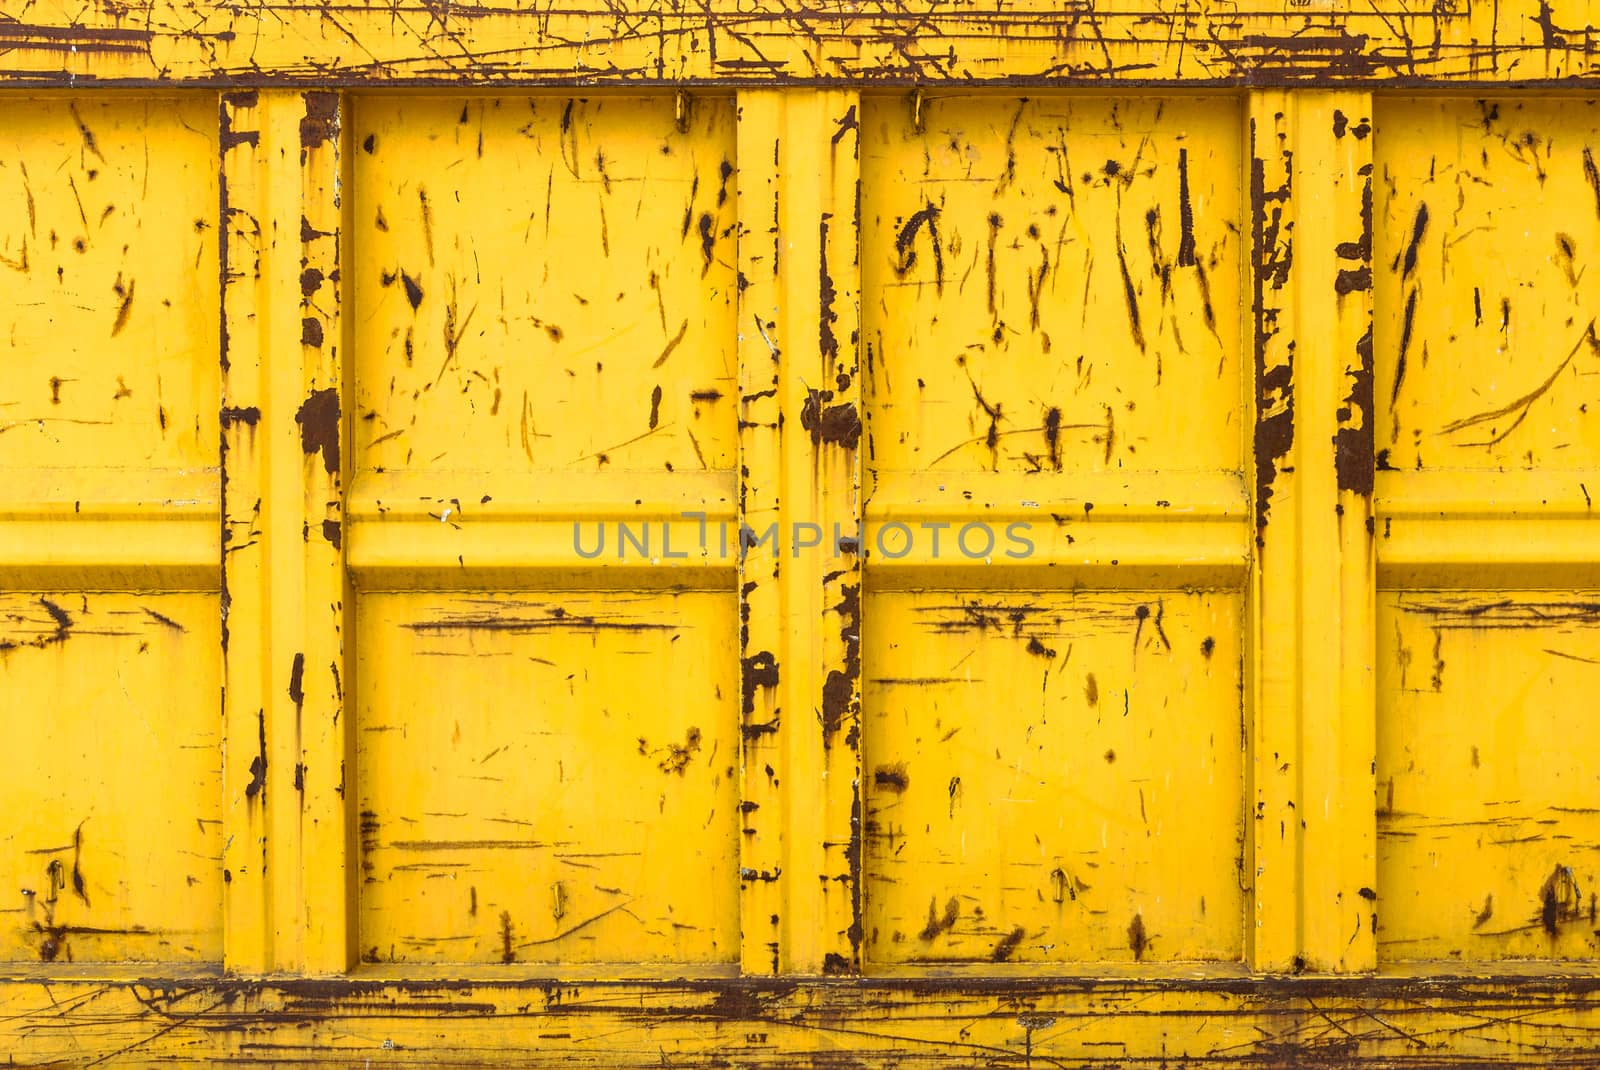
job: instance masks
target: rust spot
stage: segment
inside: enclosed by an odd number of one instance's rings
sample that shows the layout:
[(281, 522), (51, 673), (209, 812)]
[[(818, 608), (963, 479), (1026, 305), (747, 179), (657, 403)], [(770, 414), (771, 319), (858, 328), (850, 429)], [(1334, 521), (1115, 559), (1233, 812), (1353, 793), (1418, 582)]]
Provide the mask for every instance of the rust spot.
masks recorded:
[(827, 367), (831, 367), (838, 357), (838, 346), (833, 326), (838, 317), (833, 305), (838, 295), (828, 267), (827, 255), (829, 232), (829, 216), (825, 214), (820, 223), (819, 254), (819, 351)]
[(827, 404), (834, 396), (831, 391), (812, 389), (802, 407), (801, 420), (802, 427), (810, 433), (814, 446), (825, 442), (840, 446), (846, 449), (856, 449), (862, 429), (859, 415), (855, 405), (850, 403)]
[(847, 673), (832, 669), (825, 680), (822, 693), (822, 716), (824, 737), (829, 740), (843, 726), (855, 703), (855, 691), (851, 677)]
[(715, 238), (713, 217), (708, 213), (701, 213), (698, 222), (698, 229), (700, 237), (702, 254), (704, 262), (702, 275), (708, 272), (714, 261), (714, 244)]
[(1539, 919), (1546, 933), (1553, 937), (1557, 935), (1559, 924), (1568, 921), (1582, 920), (1583, 914), (1583, 896), (1570, 866), (1557, 864), (1542, 886), (1539, 894), (1540, 904)]
[(1047, 446), (1051, 465), (1056, 471), (1062, 471), (1062, 458), (1060, 444), (1060, 436), (1062, 417), (1061, 409), (1053, 406), (1046, 410), (1043, 422), (1043, 431)]
[(1371, 290), (1372, 280), (1370, 265), (1354, 269), (1340, 269), (1336, 276), (1334, 285), (1335, 293), (1340, 296), (1344, 296), (1354, 292)]
[(658, 383), (652, 391), (648, 424), (649, 429), (654, 430), (658, 427), (660, 405), (663, 394), (662, 388)]
[[(693, 757), (700, 750), (702, 737), (699, 728), (691, 726), (687, 731), (684, 744), (668, 743), (664, 754), (658, 761), (659, 769), (665, 773), (673, 773), (683, 776)], [(640, 754), (651, 754), (645, 741), (641, 739), (639, 743)]]
[[(1334, 437), (1337, 483), (1340, 489), (1367, 496), (1373, 493), (1376, 465), (1374, 450), (1373, 341), (1372, 328), (1370, 324), (1357, 345), (1357, 364), (1346, 372), (1352, 379), (1350, 392), (1337, 414), (1341, 424)], [(1360, 423), (1352, 425), (1351, 421), (1358, 418)]]
[(244, 407), (234, 406), (224, 406), (220, 411), (220, 423), (223, 430), (229, 429), (237, 424), (253, 427), (257, 426), (261, 417), (260, 408), (253, 406)]
[(755, 694), (758, 689), (775, 689), (779, 682), (779, 671), (775, 657), (769, 652), (763, 651), (743, 658), (742, 665), (743, 707), (745, 715), (753, 714), (755, 706)]
[(850, 725), (848, 744), (855, 747), (859, 706), (857, 686), (860, 670), (860, 612), (859, 585), (841, 584), (839, 604), (831, 608), (841, 617), (841, 636), (845, 650), (842, 669), (830, 670), (822, 688), (822, 721), (824, 745), (829, 746), (834, 735), (848, 721)]
[(1253, 255), (1256, 269), (1253, 273), (1253, 342), (1258, 414), (1254, 436), (1256, 483), (1255, 503), (1259, 545), (1264, 545), (1263, 529), (1267, 526), (1272, 489), (1280, 462), (1290, 453), (1294, 435), (1293, 359), (1287, 350), (1280, 360), (1268, 365), (1270, 344), (1277, 334), (1278, 309), (1268, 304), (1267, 290), (1278, 291), (1287, 283), (1293, 252), (1282, 215), (1291, 193), (1288, 162), (1284, 161), (1286, 175), (1282, 184), (1271, 190), (1266, 189), (1265, 160), (1258, 154), (1256, 122), (1252, 119), (1250, 126), (1251, 167), (1250, 186)]
[(503, 910), (500, 915), (500, 932), (502, 948), (501, 960), (503, 964), (510, 964), (516, 962), (516, 957), (513, 942), (513, 932), (511, 915), (508, 910)]
[(302, 405), (295, 416), (299, 425), (303, 452), (309, 456), (320, 452), (327, 474), (337, 476), (340, 470), (340, 440), (341, 432), (339, 396), (336, 389), (331, 387), (313, 392)]
[(322, 322), (314, 317), (304, 317), (302, 321), (302, 334), (301, 343), (305, 346), (319, 348), (323, 345), (324, 338)]
[(246, 799), (254, 799), (260, 794), (263, 798), (266, 784), (267, 758), (264, 711), (258, 711), (258, 753), (253, 759), (249, 769), (251, 777), (245, 788)]
[(1143, 956), (1152, 944), (1146, 930), (1141, 913), (1136, 913), (1133, 918), (1128, 928), (1128, 939), (1130, 948), (1134, 954), (1136, 961), (1142, 960)]
[(302, 150), (314, 149), (333, 140), (337, 136), (339, 94), (325, 91), (311, 91), (304, 94), (305, 114), (300, 123), (300, 139)]
[[(236, 146), (243, 144), (259, 146), (259, 133), (255, 131), (237, 131), (233, 129), (233, 112), (239, 110), (254, 110), (258, 105), (258, 92), (254, 90), (229, 93), (224, 96), (219, 119), (219, 150), (224, 154)], [(226, 192), (224, 187), (223, 196), (225, 202)]]
[(322, 537), (337, 550), (342, 547), (342, 523), (338, 520), (323, 520), (322, 525)]
[(424, 293), (418, 281), (402, 270), (400, 277), (408, 302), (414, 311), (418, 309), (423, 298)]
[(294, 656), (291, 668), (291, 675), (288, 688), (288, 694), (295, 706), (298, 714), (303, 706), (304, 699), (303, 678), (304, 674), (305, 660), (303, 652), (297, 652)]

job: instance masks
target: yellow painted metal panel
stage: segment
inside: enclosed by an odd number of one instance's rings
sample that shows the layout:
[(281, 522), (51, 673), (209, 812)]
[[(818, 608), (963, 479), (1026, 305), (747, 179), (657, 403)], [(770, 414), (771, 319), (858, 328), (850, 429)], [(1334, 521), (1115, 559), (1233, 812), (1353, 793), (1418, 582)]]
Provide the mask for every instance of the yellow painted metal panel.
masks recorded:
[[(0, 471), (98, 468), (191, 471), (217, 465), (217, 320), (214, 278), (217, 253), (215, 100), (190, 94), (181, 98), (68, 96), (8, 99), (0, 139), (0, 273), (7, 297), (0, 309), (0, 336), (8, 347), (4, 396), (0, 398)], [(84, 496), (75, 476), (58, 472), (45, 490), (52, 499), (70, 501)]]
[(218, 962), (222, 956), (222, 824), (221, 739), (214, 707), (219, 686), (217, 597), (203, 594), (55, 593), (0, 593), (0, 712), (9, 740), (0, 758), (0, 884), (7, 897), (0, 909), (0, 959), (52, 963)]
[[(292, 4), (249, 26), (216, 6), (5, 12), (0, 84), (169, 81), (155, 91), (10, 95), (0, 121), (0, 316), (10, 354), (0, 386), (0, 672), (9, 740), (0, 876), (24, 890), (0, 939), (0, 1049), (23, 1060), (700, 1063), (732, 1053), (747, 1062), (1445, 1064), (1463, 1059), (1592, 1065), (1594, 904), (1585, 705), (1596, 565), (1588, 410), (1599, 128), (1586, 101), (1508, 92), (1512, 82), (1589, 78), (1591, 19), (1582, 5), (1369, 12), (1185, 8), (751, 12), (716, 3), (689, 15), (639, 9), (360, 11)], [(1033, 525), (1030, 554), (965, 553), (958, 528)], [(590, 559), (569, 532), (648, 525), (649, 550)], [(1487, 101), (1420, 94), (1447, 81), (1493, 86)], [(916, 527), (916, 550), (885, 553), (880, 532)]]
[(356, 412), (351, 431), (355, 464), (361, 469), (634, 471), (732, 469), (734, 453), (735, 301), (733, 108), (726, 98), (697, 97), (681, 117), (672, 94), (650, 97), (368, 97), (358, 105), (355, 133)]
[(733, 962), (739, 953), (737, 856), (739, 743), (737, 662), (733, 660), (734, 598), (730, 591), (636, 596), (611, 591), (533, 596), (508, 593), (363, 595), (357, 608), (357, 759), (355, 777), (360, 803), (360, 947), (366, 963)]
[(1046, 96), (1022, 100), (931, 95), (916, 102), (880, 97), (865, 113), (869, 144), (863, 158), (864, 329), (871, 350), (872, 436), (876, 466), (884, 470), (1079, 472), (1133, 467), (1166, 470), (1239, 469), (1244, 439), (1239, 424), (1241, 209), (1240, 129), (1236, 98), (1098, 98)]
[(0, 326), (7, 350), (0, 385), (0, 508), (6, 518), (0, 548), (0, 711), (10, 743), (0, 764), (0, 868), (11, 895), (0, 930), (0, 958), (47, 963), (218, 963), (223, 957), (223, 756), (215, 703), (220, 689), (218, 483), (217, 133), (213, 98), (59, 96), (10, 100), (0, 130), (0, 272), (6, 279)]
[(1371, 347), (1370, 100), (1357, 92), (1288, 93), (1270, 90), (1252, 93), (1247, 100), (1253, 293), (1248, 304), (1254, 342), (1254, 436), (1256, 559), (1252, 577), (1250, 804), (1253, 809), (1251, 962), (1257, 969), (1294, 972), (1370, 970), (1375, 960), (1371, 925), (1373, 879), (1371, 626), (1374, 573), (1371, 519)]
[(254, 91), (224, 94), (218, 116), (226, 254), (220, 265), (225, 332), (221, 352), (224, 447), (222, 705), (226, 734), (225, 796), (226, 966), (237, 972), (344, 970), (353, 957), (348, 866), (354, 836), (346, 801), (349, 719), (341, 716), (349, 669), (343, 649), (347, 581), (343, 564), (343, 355), (348, 318), (341, 317), (341, 100), (327, 92)]
[(1593, 154), (1600, 139), (1600, 109), (1593, 101), (1406, 99), (1383, 101), (1376, 118), (1376, 331), (1379, 464), (1402, 470), (1484, 468), (1551, 471), (1600, 465), (1600, 430), (1589, 413), (1594, 391), (1584, 384), (1600, 352), (1594, 329), (1600, 274), (1587, 269), (1600, 245), (1600, 173)]
[(743, 705), (745, 815), (741, 865), (745, 942), (742, 966), (748, 974), (853, 974), (860, 970), (862, 941), (861, 786), (862, 549), (859, 544), (864, 446), (861, 416), (859, 222), (860, 96), (844, 90), (798, 96), (764, 89), (739, 95), (740, 333), (740, 529), (750, 547), (740, 563), (740, 656)]
[(1600, 597), (1591, 591), (1421, 591), (1385, 593), (1380, 603), (1378, 681), (1379, 949), (1384, 961), (1594, 958), (1597, 946), (1595, 894), (1600, 888), (1595, 784), (1600, 773), (1588, 700), (1600, 669)]
[(959, 591), (871, 594), (864, 608), (867, 799), (865, 840), (867, 954), (872, 966), (1240, 959), (1244, 916), (1240, 595), (1229, 593), (983, 595)]

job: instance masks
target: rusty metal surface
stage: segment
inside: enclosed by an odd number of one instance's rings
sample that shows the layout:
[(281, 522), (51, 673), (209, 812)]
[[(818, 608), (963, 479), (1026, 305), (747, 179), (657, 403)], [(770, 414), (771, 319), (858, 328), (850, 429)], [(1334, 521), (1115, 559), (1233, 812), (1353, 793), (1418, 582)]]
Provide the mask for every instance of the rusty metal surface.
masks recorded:
[(213, 1065), (222, 1058), (244, 1065), (417, 1066), (591, 1065), (608, 1067), (789, 1066), (1196, 1067), (1311, 1068), (1329, 1070), (1350, 1066), (1440, 1068), (1504, 1066), (1577, 1067), (1592, 1066), (1597, 994), (1593, 977), (1497, 983), (1455, 980), (1139, 981), (1118, 980), (883, 983), (764, 980), (642, 983), (328, 980), (244, 981), (189, 979), (54, 982), (48, 988), (26, 981), (0, 986), (0, 1010), (20, 1044), (18, 1065)]
[(1362, 5), (1324, 2), (1243, 5), (1215, 0), (1194, 4), (1149, 0), (1110, 9), (1096, 3), (948, 4), (833, 3), (817, 6), (719, 1), (691, 9), (648, 3), (573, 5), (405, 5), (381, 8), (306, 2), (239, 8), (193, 0), (87, 6), (7, 0), (0, 23), (0, 79), (65, 85), (157, 83), (339, 85), (402, 84), (616, 84), (675, 81), (757, 85), (825, 83), (964, 84), (989, 81), (1038, 84), (1173, 83), (1263, 85), (1587, 82), (1595, 77), (1593, 20), (1583, 0), (1494, 2), (1451, 0)]
[[(1593, 1065), (1597, 731), (1585, 714), (1598, 662), (1593, 247), (1600, 237), (1594, 109), (1578, 99), (1381, 94), (1373, 86), (1585, 81), (1588, 9), (1430, 6), (1426, 11), (774, 10), (200, 9), (159, 4), (139, 10), (20, 10), (0, 26), (6, 81), (77, 88), (8, 97), (0, 126), (0, 338), (0, 705), (13, 741), (0, 761), (0, 1049), (19, 1065), (244, 1061), (272, 1064), (1319, 1066)], [(546, 91), (366, 93), (375, 83), (546, 86)], [(89, 83), (223, 85), (165, 94), (81, 91)]]

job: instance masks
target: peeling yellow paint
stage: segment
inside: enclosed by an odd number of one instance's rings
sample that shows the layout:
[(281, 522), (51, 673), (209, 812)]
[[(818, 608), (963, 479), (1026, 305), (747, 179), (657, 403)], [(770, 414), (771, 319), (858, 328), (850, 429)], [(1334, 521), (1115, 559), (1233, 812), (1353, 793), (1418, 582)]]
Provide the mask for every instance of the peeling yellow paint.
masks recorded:
[[(489, 1065), (903, 1064), (1280, 1066), (1594, 1063), (1595, 746), (1585, 699), (1600, 661), (1593, 414), (1600, 128), (1576, 90), (1592, 75), (1582, 6), (1240, 11), (1233, 7), (740, 11), (281, 8), (259, 23), (210, 4), (10, 13), (0, 133), (0, 705), (0, 1049), (20, 1065), (220, 1061)], [(1488, 100), (1428, 92), (1447, 83), (1493, 87)]]

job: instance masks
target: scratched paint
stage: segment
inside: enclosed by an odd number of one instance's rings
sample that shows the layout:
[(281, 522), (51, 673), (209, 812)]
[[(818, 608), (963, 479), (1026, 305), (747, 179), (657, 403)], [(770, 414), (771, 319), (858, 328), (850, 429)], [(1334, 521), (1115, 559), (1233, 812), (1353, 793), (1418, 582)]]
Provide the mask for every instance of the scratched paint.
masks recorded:
[(1593, 791), (1600, 760), (1584, 742), (1593, 730), (1584, 696), (1600, 681), (1600, 593), (1564, 590), (1503, 592), (1415, 591), (1383, 594), (1378, 615), (1378, 886), (1372, 907), (1382, 958), (1393, 961), (1593, 958), (1596, 952), (1600, 819)]
[(865, 648), (866, 887), (868, 960), (874, 966), (1239, 959), (1242, 950), (1243, 884), (1240, 596), (1222, 593), (988, 595), (964, 591), (877, 594), (867, 601)]
[(1534, 102), (1492, 97), (1484, 100), (1392, 100), (1378, 108), (1376, 139), (1375, 339), (1378, 464), (1404, 471), (1479, 468), (1556, 470), (1593, 467), (1600, 456), (1600, 430), (1587, 381), (1600, 365), (1595, 318), (1600, 299), (1600, 271), (1589, 270), (1600, 251), (1600, 169), (1594, 159), (1600, 139), (1600, 109), (1591, 101)]
[[(0, 402), (0, 469), (74, 468), (87, 478), (91, 467), (189, 470), (215, 466), (217, 455), (217, 312), (214, 288), (193, 286), (194, 277), (214, 273), (217, 254), (215, 102), (191, 96), (180, 99), (59, 97), (9, 101), (0, 136), (0, 274), (7, 297), (0, 309), (0, 333), (9, 348)], [(70, 478), (52, 488), (57, 496), (73, 497)]]
[(9, 741), (0, 757), (0, 812), (8, 815), (0, 833), (0, 959), (32, 963), (221, 961), (222, 867), (220, 726), (216, 717), (218, 607), (215, 595), (36, 593), (0, 594), (0, 708)]
[[(20, 1055), (44, 1064), (81, 1062), (89, 1052), (192, 1066), (213, 1058), (337, 1066), (360, 1062), (408, 1067), (509, 1063), (630, 1068), (702, 1066), (735, 1053), (742, 1065), (777, 1068), (837, 1062), (967, 1067), (977, 1058), (1011, 1067), (1044, 1064), (1110, 1069), (1137, 1065), (1301, 1067), (1491, 1065), (1581, 1066), (1589, 1055), (1600, 1003), (1592, 978), (1520, 983), (1523, 1009), (1509, 1008), (1504, 982), (1480, 979), (1221, 978), (1199, 986), (1180, 978), (1047, 981), (1006, 985), (951, 985), (935, 997), (926, 983), (887, 985), (804, 980), (573, 982), (516, 985), (433, 980), (223, 979), (152, 987), (138, 980), (5, 985), (0, 1008), (21, 1038)], [(276, 1023), (270, 1057), (261, 1055), (265, 1023)]]
[(672, 96), (648, 97), (368, 98), (357, 106), (355, 166), (356, 298), (354, 461), (360, 468), (390, 471), (447, 470), (692, 471), (732, 469), (734, 453), (735, 305), (733, 109), (727, 98), (696, 98), (680, 129)]
[(572, 4), (549, 10), (474, 4), (402, 13), (321, 3), (286, 5), (265, 22), (209, 0), (163, 0), (135, 8), (53, 9), (20, 4), (5, 25), (8, 79), (27, 84), (140, 83), (175, 80), (212, 84), (626, 84), (712, 81), (748, 85), (862, 84), (915, 85), (1005, 82), (1102, 88), (1107, 82), (1317, 86), (1341, 82), (1494, 84), (1592, 78), (1597, 64), (1586, 9), (1577, 0), (1493, 5), (1409, 0), (1379, 8), (1148, 2), (1110, 9), (1084, 1), (1025, 0), (1000, 11), (972, 6), (921, 4), (905, 8), (750, 8), (730, 0), (715, 0), (689, 12), (641, 2)]
[(1236, 405), (1240, 392), (1240, 120), (1234, 100), (929, 97), (915, 115), (901, 98), (879, 99), (867, 114), (868, 146), (863, 159), (864, 331), (869, 344), (873, 460), (884, 470), (1072, 472), (1136, 469), (1239, 469), (1243, 450)]
[[(0, 1046), (19, 1061), (279, 1059), (678, 1065), (849, 1062), (1300, 1065), (1593, 1060), (1594, 980), (1569, 974), (1593, 956), (1596, 896), (1584, 696), (1592, 663), (1587, 417), (1597, 132), (1585, 102), (1370, 100), (1361, 92), (1095, 98), (976, 96), (967, 82), (1317, 83), (1566, 77), (1589, 69), (1585, 11), (1432, 5), (1409, 13), (1147, 12), (919, 12), (914, 42), (882, 13), (431, 10), (428, 18), (298, 6), (244, 34), (234, 11), (166, 5), (0, 22), (10, 83), (84, 78), (316, 83), (320, 91), (231, 89), (174, 100), (104, 94), (29, 98), (0, 124), (0, 272), (22, 296), (0, 310), (12, 356), (0, 381), (0, 462), (13, 476), (0, 517), (0, 687), (9, 736), (0, 794), (4, 930)], [(750, 519), (1049, 519), (1038, 561), (759, 559), (754, 567), (574, 568), (564, 538), (571, 515), (654, 516), (733, 502)], [(649, 95), (336, 96), (329, 85), (639, 83)], [(89, 982), (66, 964), (141, 964), (139, 983)], [(922, 84), (926, 93), (814, 90), (832, 79)], [(225, 971), (335, 974), (312, 980), (222, 978)], [(1372, 967), (1390, 977), (1278, 976)]]
[(737, 958), (738, 666), (732, 658), (733, 591), (720, 594), (365, 594), (358, 607), (357, 775), (359, 800), (361, 959), (373, 963), (723, 962)]

